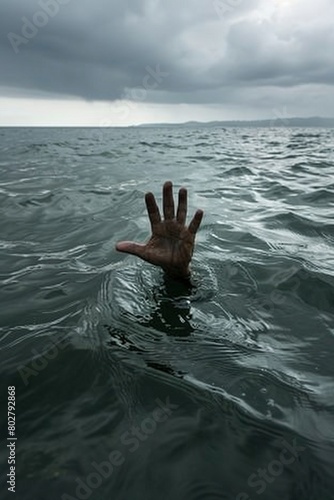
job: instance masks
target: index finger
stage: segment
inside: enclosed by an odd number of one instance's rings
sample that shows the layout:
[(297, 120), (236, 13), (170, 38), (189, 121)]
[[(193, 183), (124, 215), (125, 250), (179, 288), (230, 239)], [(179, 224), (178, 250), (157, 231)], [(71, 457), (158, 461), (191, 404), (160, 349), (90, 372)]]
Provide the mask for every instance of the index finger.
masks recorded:
[(152, 229), (154, 227), (153, 226), (161, 222), (161, 218), (158, 206), (157, 205), (154, 195), (150, 192), (145, 195), (145, 198), (146, 206)]

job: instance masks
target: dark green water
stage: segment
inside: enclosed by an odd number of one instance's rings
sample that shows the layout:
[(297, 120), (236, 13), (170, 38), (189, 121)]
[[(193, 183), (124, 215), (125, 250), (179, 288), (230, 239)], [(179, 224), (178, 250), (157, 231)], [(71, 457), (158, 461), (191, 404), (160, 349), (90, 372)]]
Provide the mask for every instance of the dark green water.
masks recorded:
[[(28, 500), (60, 499), (127, 500), (167, 499), (172, 500), (334, 500), (334, 130), (321, 129), (253, 129), (205, 130), (168, 128), (163, 130), (143, 129), (0, 129), (0, 264), (1, 457), (2, 469), (1, 497)], [(188, 188), (190, 212), (202, 207), (206, 214), (198, 235), (193, 264), (193, 290), (165, 280), (159, 269), (113, 250), (116, 242), (125, 239), (145, 241), (150, 233), (143, 196), (150, 189), (161, 199), (161, 186), (166, 179)], [(16, 386), (16, 494), (7, 492), (7, 386)]]

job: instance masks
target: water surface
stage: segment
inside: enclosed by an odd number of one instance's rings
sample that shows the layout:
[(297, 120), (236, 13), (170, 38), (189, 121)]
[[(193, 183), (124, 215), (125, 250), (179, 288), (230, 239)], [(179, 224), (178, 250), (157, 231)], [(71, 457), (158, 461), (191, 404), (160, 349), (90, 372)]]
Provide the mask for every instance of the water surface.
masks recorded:
[[(7, 386), (17, 386), (17, 498), (24, 500), (83, 498), (128, 500), (171, 499), (179, 500), (247, 500), (257, 498), (276, 500), (334, 500), (334, 249), (334, 130), (320, 129), (170, 129), (0, 129), (0, 240), (1, 284), (0, 349), (2, 394), (5, 402)], [(198, 208), (205, 210), (193, 261), (193, 289), (164, 279), (160, 269), (115, 251), (115, 242), (125, 239), (144, 241), (150, 236), (143, 195), (150, 189), (161, 200), (161, 185), (166, 179), (188, 188), (190, 216)], [(7, 451), (3, 443), (0, 461), (7, 463)], [(7, 436), (6, 419), (2, 419), (2, 436)]]

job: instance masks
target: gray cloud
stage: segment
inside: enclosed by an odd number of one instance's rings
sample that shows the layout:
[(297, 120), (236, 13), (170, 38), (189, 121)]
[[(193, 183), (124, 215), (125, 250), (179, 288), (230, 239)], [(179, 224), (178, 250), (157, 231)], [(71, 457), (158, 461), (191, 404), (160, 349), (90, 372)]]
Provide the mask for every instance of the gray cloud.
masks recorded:
[[(12, 87), (21, 92), (48, 93), (56, 95), (80, 97), (89, 100), (116, 100), (128, 95), (136, 95), (132, 89), (147, 87), (147, 101), (163, 103), (192, 103), (241, 105), (252, 100), (259, 107), (274, 106), (283, 102), (292, 103), (297, 95), (302, 103), (301, 93), (311, 95), (315, 106), (317, 92), (326, 100), (333, 94), (334, 74), (334, 8), (332, 0), (307, 1), (287, 0), (194, 0), (188, 2), (153, 0), (17, 0), (1, 0), (0, 13), (0, 50), (1, 66), (0, 85), (3, 89)], [(43, 24), (43, 15), (39, 15), (42, 2), (45, 7), (58, 12), (54, 15), (45, 14), (47, 21), (36, 33), (24, 42), (12, 35), (24, 36), (22, 31), (27, 19), (33, 23)], [(154, 79), (151, 73), (158, 68), (164, 75)], [(326, 108), (334, 113), (334, 101)], [(319, 107), (323, 105), (320, 97)]]

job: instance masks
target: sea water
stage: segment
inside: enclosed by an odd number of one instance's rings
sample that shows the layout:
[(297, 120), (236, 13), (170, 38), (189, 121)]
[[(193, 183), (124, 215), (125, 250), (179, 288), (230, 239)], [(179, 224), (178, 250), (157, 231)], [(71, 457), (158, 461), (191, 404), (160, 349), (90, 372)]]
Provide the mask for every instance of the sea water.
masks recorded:
[[(120, 129), (0, 129), (0, 279), (0, 351), (2, 444), (0, 454), (4, 475), (9, 472), (7, 438), (7, 387), (16, 387), (16, 494), (18, 499), (213, 500), (332, 500), (334, 494), (334, 130), (283, 128), (138, 128)], [(192, 267), (192, 287), (166, 280), (160, 270), (138, 259), (114, 251), (117, 240), (147, 241), (150, 231), (143, 195), (150, 190), (161, 204), (161, 187), (165, 180), (173, 180), (175, 196), (182, 185), (188, 189), (189, 219), (198, 207), (206, 213), (197, 237)], [(0, 498), (14, 498), (4, 481)]]

